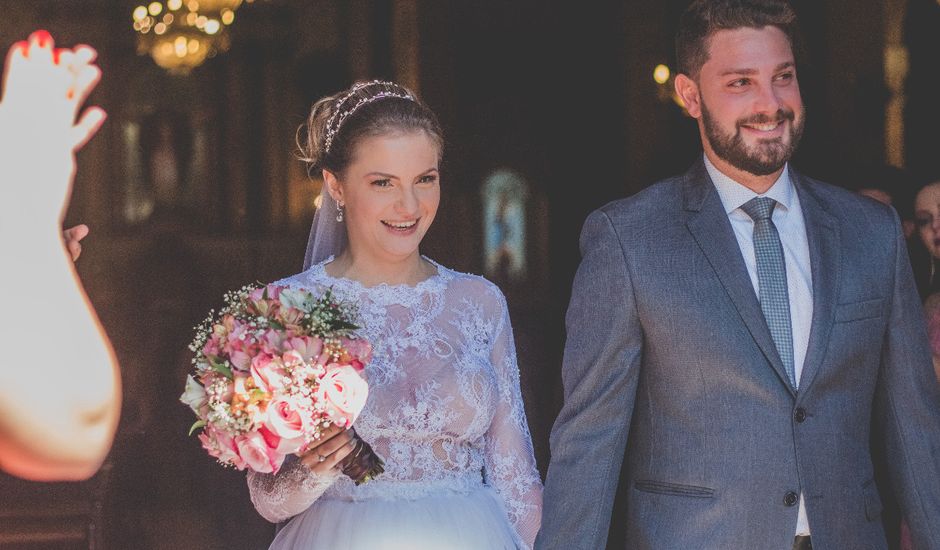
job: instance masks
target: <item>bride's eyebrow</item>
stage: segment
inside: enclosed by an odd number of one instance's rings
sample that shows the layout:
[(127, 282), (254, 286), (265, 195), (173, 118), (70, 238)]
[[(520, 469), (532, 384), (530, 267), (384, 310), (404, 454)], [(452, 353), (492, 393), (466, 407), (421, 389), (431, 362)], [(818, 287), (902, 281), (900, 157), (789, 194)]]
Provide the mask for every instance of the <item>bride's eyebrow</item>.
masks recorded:
[(366, 174), (366, 177), (380, 177), (390, 179), (398, 179), (398, 177), (394, 175), (380, 172), (371, 172)]

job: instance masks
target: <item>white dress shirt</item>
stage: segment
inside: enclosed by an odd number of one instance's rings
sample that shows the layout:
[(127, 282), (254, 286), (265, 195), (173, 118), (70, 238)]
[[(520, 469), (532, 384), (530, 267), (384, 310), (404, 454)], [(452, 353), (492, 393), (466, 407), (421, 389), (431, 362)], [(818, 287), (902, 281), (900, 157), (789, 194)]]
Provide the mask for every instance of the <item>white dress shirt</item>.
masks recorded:
[[(720, 172), (705, 155), (705, 167), (714, 184), (731, 224), (751, 280), (756, 295), (759, 296), (757, 269), (753, 238), (754, 222), (740, 207), (758, 195), (774, 199), (777, 203), (772, 215), (772, 220), (778, 232), (784, 253), (793, 343), (795, 378), (798, 386), (800, 380), (807, 349), (812, 320), (813, 300), (810, 256), (805, 223), (798, 195), (790, 179), (787, 165), (777, 180), (766, 193), (759, 195)], [(801, 493), (796, 535), (809, 535), (810, 531), (803, 497)]]

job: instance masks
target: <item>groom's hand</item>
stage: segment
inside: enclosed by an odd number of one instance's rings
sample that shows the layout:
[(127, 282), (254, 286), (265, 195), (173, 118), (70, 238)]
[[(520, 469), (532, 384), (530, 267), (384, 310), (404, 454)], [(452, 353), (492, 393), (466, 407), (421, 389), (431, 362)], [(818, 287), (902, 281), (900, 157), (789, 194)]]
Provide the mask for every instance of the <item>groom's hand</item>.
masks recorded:
[(323, 437), (318, 441), (314, 442), (305, 454), (301, 455), (301, 462), (316, 474), (326, 474), (344, 460), (356, 447), (357, 438), (354, 430), (346, 429), (333, 425), (323, 432)]

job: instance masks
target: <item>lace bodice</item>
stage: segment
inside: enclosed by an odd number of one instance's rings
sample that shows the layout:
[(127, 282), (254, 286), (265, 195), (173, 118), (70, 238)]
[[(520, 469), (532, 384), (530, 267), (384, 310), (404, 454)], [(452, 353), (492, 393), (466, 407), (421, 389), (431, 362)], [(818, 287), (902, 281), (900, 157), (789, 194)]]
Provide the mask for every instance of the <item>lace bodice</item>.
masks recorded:
[(536, 466), (520, 390), (514, 343), (505, 298), (496, 286), (480, 277), (458, 273), (438, 265), (437, 274), (413, 287), (407, 285), (366, 287), (352, 280), (330, 277), (323, 267), (329, 260), (279, 283), (321, 292), (330, 287), (339, 298), (358, 303), (360, 333), (373, 344), (373, 358), (366, 369), (371, 391), (367, 403), (355, 425), (358, 434), (387, 462), (382, 476), (357, 488), (346, 476), (318, 476), (296, 461), (288, 462), (277, 475), (249, 474), (248, 481), (253, 503), (266, 519), (277, 523), (304, 511), (319, 497), (347, 500), (417, 498), (437, 490), (468, 491), (485, 483), (496, 489), (522, 545), (531, 548), (540, 523), (542, 486)]

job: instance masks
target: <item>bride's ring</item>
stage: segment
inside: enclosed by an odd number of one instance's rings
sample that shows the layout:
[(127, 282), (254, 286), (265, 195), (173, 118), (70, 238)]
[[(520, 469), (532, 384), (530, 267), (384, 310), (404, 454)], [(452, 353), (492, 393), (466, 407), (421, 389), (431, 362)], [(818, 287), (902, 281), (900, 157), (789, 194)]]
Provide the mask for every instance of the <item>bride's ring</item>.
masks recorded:
[(318, 454), (318, 462), (322, 463), (323, 462), (326, 460), (326, 457)]

